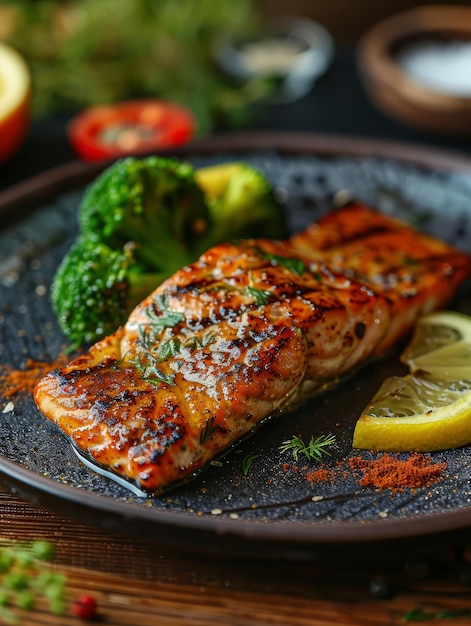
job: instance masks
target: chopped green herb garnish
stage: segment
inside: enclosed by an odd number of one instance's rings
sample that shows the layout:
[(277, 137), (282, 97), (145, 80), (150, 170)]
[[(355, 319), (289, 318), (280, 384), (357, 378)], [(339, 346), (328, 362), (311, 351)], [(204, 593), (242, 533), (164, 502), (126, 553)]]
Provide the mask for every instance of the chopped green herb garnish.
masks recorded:
[(168, 360), (171, 356), (175, 356), (179, 353), (181, 346), (181, 341), (176, 338), (171, 338), (161, 344), (157, 352), (158, 361), (161, 362)]
[(205, 426), (202, 430), (200, 434), (200, 444), (204, 444), (219, 430), (220, 426), (219, 424), (214, 425), (215, 416), (207, 420)]
[(304, 455), (307, 460), (315, 460), (320, 461), (324, 454), (331, 456), (327, 448), (336, 442), (335, 436), (330, 434), (328, 435), (321, 435), (316, 438), (312, 436), (307, 446), (299, 436), (295, 436), (291, 439), (283, 442), (283, 445), (279, 448), (281, 452), (292, 451), (294, 459), (298, 461), (300, 455)]
[(261, 306), (265, 305), (270, 298), (272, 298), (274, 294), (270, 291), (257, 289), (248, 285), (246, 289), (250, 296), (254, 297), (256, 302), (257, 306)]
[(147, 352), (145, 361), (140, 358), (139, 356), (128, 361), (133, 365), (141, 372), (141, 378), (149, 382), (158, 386), (162, 383), (165, 383), (171, 386), (175, 386), (174, 377), (171, 375), (164, 374), (159, 368), (157, 364), (161, 362), (151, 354)]
[(415, 259), (407, 255), (404, 255), (403, 259), (403, 263), (405, 267), (413, 267), (417, 266), (421, 262), (419, 259)]
[(305, 270), (305, 266), (302, 260), (298, 258), (282, 257), (284, 256), (268, 253), (264, 253), (264, 256), (268, 259), (274, 261), (276, 264), (281, 265), (298, 275), (302, 275)]
[(182, 349), (186, 349), (192, 351), (203, 348), (211, 343), (215, 340), (216, 336), (214, 333), (207, 332), (200, 338), (196, 336), (192, 336), (182, 342), (180, 339), (173, 337), (162, 343), (157, 350), (157, 362), (163, 362), (167, 360), (171, 357), (180, 354)]
[(162, 321), (165, 325), (165, 327), (171, 327), (184, 320), (185, 318), (184, 313), (172, 310), (169, 306), (169, 298), (168, 293), (165, 291), (162, 293), (157, 294), (154, 300), (158, 309), (159, 309), (162, 315), (158, 319)]
[(201, 340), (200, 341), (199, 337), (194, 336), (189, 338), (182, 343), (180, 347), (191, 351), (191, 352), (195, 350), (200, 349), (205, 345), (207, 345), (208, 344)]
[(172, 328), (185, 320), (185, 314), (181, 312), (170, 309), (168, 302), (168, 293), (158, 293), (154, 299), (155, 307), (161, 314), (157, 314), (153, 307), (146, 308), (146, 314), (150, 321), (139, 325), (140, 339), (142, 344), (148, 347), (155, 341), (157, 335), (167, 328)]
[(210, 344), (214, 342), (216, 338), (216, 334), (213, 332), (205, 332), (200, 339), (199, 337), (195, 336), (190, 337), (183, 342), (182, 347), (191, 351), (205, 347)]
[(248, 476), (247, 475), (254, 461), (262, 455), (259, 454), (250, 454), (252, 455), (247, 455), (242, 461), (242, 471), (244, 476)]

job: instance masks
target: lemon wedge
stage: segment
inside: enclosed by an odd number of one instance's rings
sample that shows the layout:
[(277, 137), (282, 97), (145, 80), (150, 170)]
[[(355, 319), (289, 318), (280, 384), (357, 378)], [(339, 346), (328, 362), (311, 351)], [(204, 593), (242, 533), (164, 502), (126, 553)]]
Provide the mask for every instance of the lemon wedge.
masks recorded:
[(409, 366), (411, 373), (403, 377), (387, 378), (362, 413), (356, 425), (353, 438), (353, 448), (400, 452), (405, 451), (422, 452), (447, 449), (471, 443), (471, 318), (463, 314), (450, 311), (441, 311), (422, 317), (418, 322), (410, 342), (401, 356), (401, 360)]
[(462, 379), (471, 379), (471, 318), (464, 314), (453, 311), (440, 311), (421, 317), (416, 326), (410, 342), (401, 356), (401, 361), (407, 365), (412, 373), (424, 371), (443, 379), (453, 380)]
[(0, 43), (0, 163), (14, 154), (21, 144), (25, 136), (29, 124), (31, 91), (31, 78), (28, 66), (22, 57), (10, 46)]

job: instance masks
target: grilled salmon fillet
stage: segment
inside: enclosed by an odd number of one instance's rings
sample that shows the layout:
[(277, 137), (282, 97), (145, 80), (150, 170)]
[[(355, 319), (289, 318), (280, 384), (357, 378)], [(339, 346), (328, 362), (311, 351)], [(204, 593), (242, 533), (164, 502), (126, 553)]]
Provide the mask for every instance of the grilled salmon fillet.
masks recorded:
[(426, 235), (403, 222), (380, 213), (359, 203), (351, 203), (327, 215), (318, 222), (310, 225), (302, 232), (291, 236), (290, 245), (303, 258), (315, 263), (324, 263), (333, 270), (343, 272), (346, 276), (360, 280), (371, 286), (375, 293), (386, 298), (389, 303), (390, 326), (376, 350), (380, 353), (397, 342), (420, 315), (444, 306), (454, 295), (457, 285), (461, 283), (469, 269), (469, 257), (440, 240)]
[(269, 416), (293, 406), (332, 383), (372, 355), (380, 354), (408, 332), (420, 313), (444, 306), (471, 269), (468, 256), (407, 226), (360, 205), (352, 205), (329, 216), (288, 241), (246, 240), (239, 245), (225, 244), (210, 249), (197, 262), (178, 271), (135, 309), (124, 326), (66, 366), (49, 373), (35, 388), (35, 400), (42, 413), (57, 424), (93, 462), (155, 495), (163, 492), (167, 487), (187, 478)]

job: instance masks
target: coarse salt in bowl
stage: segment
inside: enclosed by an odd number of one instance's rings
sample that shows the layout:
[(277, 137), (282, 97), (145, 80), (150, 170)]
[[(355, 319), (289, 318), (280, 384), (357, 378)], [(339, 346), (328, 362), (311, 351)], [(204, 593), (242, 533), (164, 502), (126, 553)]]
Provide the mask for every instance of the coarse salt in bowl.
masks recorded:
[(466, 137), (471, 136), (471, 7), (461, 6), (437, 6), (420, 7), (390, 17), (376, 25), (363, 36), (358, 47), (358, 61), (365, 88), (373, 103), (386, 114), (401, 122), (421, 129), (438, 133)]

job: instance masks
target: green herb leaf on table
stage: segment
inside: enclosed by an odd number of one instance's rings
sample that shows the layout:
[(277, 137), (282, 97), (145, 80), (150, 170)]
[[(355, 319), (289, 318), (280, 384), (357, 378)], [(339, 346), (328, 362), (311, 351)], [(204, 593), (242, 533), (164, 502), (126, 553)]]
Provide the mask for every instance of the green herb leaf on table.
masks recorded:
[(471, 609), (467, 608), (458, 610), (452, 610), (432, 612), (427, 612), (419, 607), (415, 607), (405, 614), (402, 619), (403, 622), (422, 622), (443, 619), (451, 619), (459, 617), (471, 615)]
[(44, 598), (48, 603), (50, 612), (59, 615), (64, 613), (67, 605), (65, 589), (66, 577), (62, 574), (51, 570), (49, 565), (54, 553), (53, 546), (45, 541), (40, 540), (27, 544), (9, 544), (0, 546), (0, 622), (13, 625), (21, 624), (21, 619), (14, 609), (20, 609), (26, 611), (33, 609), (38, 598)]

